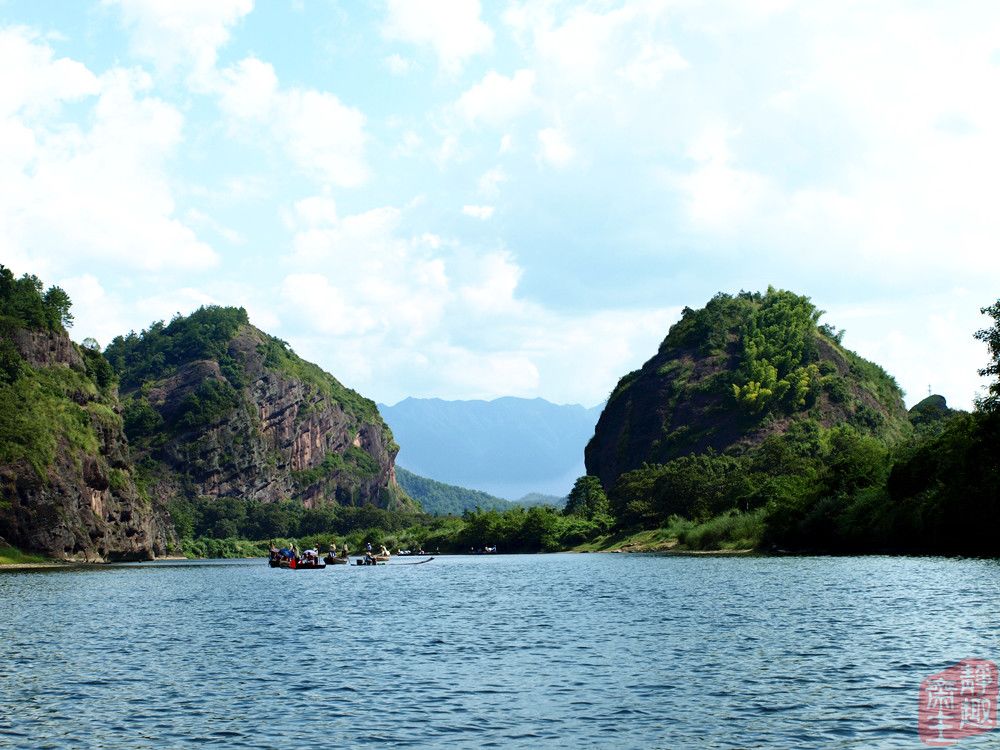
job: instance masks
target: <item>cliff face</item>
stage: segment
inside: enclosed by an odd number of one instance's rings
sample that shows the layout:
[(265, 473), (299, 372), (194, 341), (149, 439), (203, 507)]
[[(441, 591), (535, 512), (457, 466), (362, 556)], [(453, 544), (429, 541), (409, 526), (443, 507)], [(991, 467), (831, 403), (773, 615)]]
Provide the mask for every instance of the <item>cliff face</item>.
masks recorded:
[[(194, 347), (186, 347), (194, 356), (176, 355), (176, 343), (194, 330), (206, 330), (201, 319), (234, 312), (209, 308), (177, 321), (152, 336), (151, 346), (143, 347), (143, 340), (117, 340), (109, 349), (109, 358), (121, 368), (127, 428), (153, 494), (165, 500), (175, 496), (255, 499), (266, 503), (291, 498), (312, 507), (328, 503), (347, 505), (371, 504), (385, 508), (412, 507), (412, 502), (395, 482), (394, 459), (398, 449), (373, 403), (346, 388), (327, 373), (297, 357), (285, 344), (248, 324), (244, 313)], [(162, 351), (169, 352), (159, 371), (143, 368), (143, 361)]]
[(862, 432), (892, 439), (907, 429), (907, 417), (901, 393), (893, 380), (878, 367), (840, 346), (838, 333), (817, 325), (819, 314), (806, 298), (772, 290), (766, 294), (717, 295), (703, 310), (685, 309), (682, 319), (673, 326), (656, 354), (638, 370), (623, 377), (609, 399), (585, 452), (586, 473), (599, 477), (606, 488), (610, 488), (621, 474), (649, 463), (665, 463), (680, 456), (708, 451), (739, 453), (753, 448), (771, 435), (784, 432), (797, 421), (810, 420), (825, 428), (846, 423)]
[(60, 558), (83, 561), (142, 560), (165, 554), (174, 537), (165, 514), (139, 492), (134, 479), (116, 389), (96, 374), (98, 353), (84, 351), (72, 343), (64, 331), (6, 329), (6, 356), (15, 363), (18, 374), (0, 385), (0, 429), (3, 435), (0, 459), (0, 537), (19, 547), (38, 551)]

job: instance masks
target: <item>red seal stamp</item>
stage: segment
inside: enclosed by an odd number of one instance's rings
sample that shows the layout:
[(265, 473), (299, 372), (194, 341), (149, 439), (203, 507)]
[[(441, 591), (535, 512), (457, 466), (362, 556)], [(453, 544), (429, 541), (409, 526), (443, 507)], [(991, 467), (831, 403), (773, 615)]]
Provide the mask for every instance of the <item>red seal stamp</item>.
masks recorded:
[(981, 734), (996, 728), (997, 721), (998, 669), (993, 661), (974, 659), (965, 659), (957, 664), (924, 679), (920, 686), (918, 720), (919, 738), (925, 744), (931, 746), (948, 746), (965, 737)]

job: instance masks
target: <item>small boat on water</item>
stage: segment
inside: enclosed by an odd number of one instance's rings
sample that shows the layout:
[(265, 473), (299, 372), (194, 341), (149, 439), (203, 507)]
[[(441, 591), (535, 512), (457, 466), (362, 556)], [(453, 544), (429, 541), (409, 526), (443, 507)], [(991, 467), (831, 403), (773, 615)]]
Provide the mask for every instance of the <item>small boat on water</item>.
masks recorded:
[(327, 566), (319, 557), (315, 550), (308, 550), (300, 557), (294, 549), (285, 548), (278, 550), (272, 547), (268, 560), (269, 566), (273, 568), (300, 569), (323, 569)]
[(331, 565), (349, 564), (349, 558), (347, 557), (334, 556), (327, 554), (323, 559), (326, 564)]
[(327, 565), (318, 559), (309, 559), (284, 558), (280, 559), (270, 559), (268, 565), (273, 568), (282, 568), (299, 570), (302, 569), (324, 569)]

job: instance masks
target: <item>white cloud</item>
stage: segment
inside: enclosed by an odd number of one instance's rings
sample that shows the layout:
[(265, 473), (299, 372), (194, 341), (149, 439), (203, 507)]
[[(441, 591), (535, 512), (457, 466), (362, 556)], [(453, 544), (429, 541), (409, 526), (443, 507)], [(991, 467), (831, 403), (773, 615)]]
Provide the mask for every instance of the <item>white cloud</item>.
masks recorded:
[(495, 314), (520, 310), (520, 303), (514, 296), (522, 275), (522, 270), (507, 253), (491, 253), (477, 258), (477, 266), (474, 271), (477, 278), (472, 278), (458, 288), (459, 294), (470, 310), (477, 314)]
[(68, 293), (73, 304), (72, 312), (75, 319), (71, 330), (74, 340), (79, 342), (88, 337), (95, 338), (102, 347), (107, 346), (114, 337), (125, 334), (129, 328), (123, 304), (120, 299), (110, 296), (96, 277), (91, 274), (84, 274), (79, 276), (59, 279), (57, 283)]
[(476, 0), (388, 0), (383, 32), (387, 38), (406, 42), (432, 49), (437, 56), (439, 64), (444, 71), (451, 74), (458, 73), (468, 59), (492, 48), (493, 32), (480, 18), (480, 3)]
[(538, 132), (538, 139), (540, 146), (539, 157), (552, 166), (562, 168), (568, 166), (573, 160), (576, 155), (576, 151), (570, 144), (564, 131), (557, 128), (546, 128)]
[(406, 211), (388, 206), (355, 215), (340, 216), (328, 196), (314, 196), (295, 203), (285, 215), (293, 236), (294, 253), (288, 260), (297, 269), (281, 282), (281, 319), (294, 327), (286, 336), (300, 354), (321, 364), (353, 387), (387, 401), (409, 395), (486, 399), (502, 395), (538, 395), (593, 404), (604, 398), (619, 376), (651, 355), (677, 310), (603, 311), (581, 314), (561, 313), (521, 298), (518, 291), (524, 270), (509, 251), (476, 252), (438, 234), (406, 235)]
[(533, 90), (536, 76), (532, 70), (523, 69), (518, 71), (511, 77), (506, 77), (493, 71), (488, 72), (481, 81), (463, 93), (454, 106), (456, 111), (467, 123), (473, 125), (481, 123), (492, 126), (502, 125), (521, 115), (537, 104)]
[(367, 137), (364, 129), (365, 117), (359, 110), (344, 105), (332, 94), (315, 91), (292, 89), (282, 103), (283, 110), (279, 128), (291, 157), (303, 171), (314, 175), (317, 179), (345, 187), (357, 186), (368, 178), (368, 170), (363, 154)]
[(185, 219), (189, 225), (206, 228), (218, 235), (230, 243), (236, 245), (240, 245), (245, 243), (246, 239), (240, 232), (224, 225), (208, 214), (198, 209), (192, 208), (185, 211)]
[(5, 73), (0, 79), (0, 117), (8, 118), (17, 114), (28, 117), (52, 115), (63, 102), (75, 101), (96, 95), (100, 90), (100, 82), (97, 76), (80, 62), (67, 58), (53, 59), (53, 51), (30, 30), (22, 28), (0, 29), (0, 67)]
[(478, 179), (478, 189), (481, 194), (488, 197), (494, 197), (499, 194), (499, 186), (510, 178), (503, 168), (498, 166), (488, 170)]
[(487, 220), (491, 218), (495, 210), (495, 206), (485, 205), (465, 205), (462, 209), (462, 213), (467, 216), (483, 220)]
[(260, 135), (253, 127), (260, 127), (281, 146), (292, 161), (302, 172), (323, 183), (344, 187), (355, 187), (365, 182), (370, 174), (365, 157), (365, 147), (368, 140), (365, 116), (360, 110), (345, 105), (332, 93), (305, 88), (281, 89), (274, 67), (251, 56), (222, 71), (213, 84), (219, 96), (219, 106), (230, 118), (231, 128), (238, 133), (249, 128), (246, 140), (260, 139)]
[(677, 183), (684, 195), (689, 218), (698, 226), (718, 230), (732, 229), (742, 221), (753, 216), (763, 194), (767, 189), (766, 180), (761, 176), (734, 168), (731, 164), (729, 139), (739, 133), (720, 126), (711, 126), (696, 137), (688, 149), (688, 156), (700, 164), (693, 171), (678, 179)]
[(646, 44), (632, 60), (617, 69), (617, 73), (623, 78), (638, 87), (647, 89), (656, 87), (668, 73), (686, 69), (689, 65), (676, 49), (668, 45), (662, 45)]
[[(110, 260), (129, 268), (156, 269), (205, 269), (218, 263), (216, 252), (175, 216), (175, 204), (166, 166), (182, 139), (183, 116), (174, 106), (147, 94), (153, 81), (142, 71), (113, 68), (98, 77), (76, 61), (53, 58), (52, 50), (26, 32), (8, 31), (0, 36), (0, 57), (7, 65), (4, 80), (29, 81), (30, 91), (21, 86), (4, 86), (1, 94), (5, 116), (0, 117), (0, 131), (12, 137), (0, 149), (0, 240), (13, 256), (20, 257), (37, 268), (58, 267), (64, 273), (74, 265), (96, 260)], [(86, 113), (84, 129), (61, 110), (60, 103), (74, 98)]]
[(248, 57), (223, 71), (218, 85), (220, 92), (220, 108), (238, 121), (245, 120), (263, 120), (269, 117), (277, 104), (279, 84), (273, 66), (253, 57)]
[(408, 74), (413, 69), (413, 63), (409, 59), (405, 58), (398, 54), (393, 54), (385, 58), (384, 62), (387, 68), (393, 75), (400, 76)]
[(132, 33), (131, 46), (133, 53), (144, 59), (151, 60), (159, 70), (166, 72), (179, 68), (190, 68), (196, 79), (210, 74), (216, 63), (218, 49), (228, 42), (231, 28), (253, 9), (253, 0), (119, 0), (103, 0), (104, 5), (115, 5), (120, 7), (123, 23)]
[(321, 333), (335, 336), (348, 334), (363, 335), (369, 332), (376, 323), (374, 317), (364, 308), (356, 309), (350, 305), (341, 291), (330, 283), (329, 279), (321, 274), (293, 274), (286, 277), (281, 284), (281, 294), (285, 303), (308, 321), (308, 327)]
[[(831, 305), (826, 320), (847, 330), (843, 343), (866, 358), (879, 364), (897, 378), (906, 395), (906, 403), (912, 406), (931, 392), (946, 395), (952, 408), (971, 409), (973, 396), (987, 381), (976, 373), (987, 361), (986, 347), (973, 337), (973, 332), (986, 326), (987, 321), (978, 311), (985, 304), (968, 290), (957, 288), (912, 297), (904, 308), (895, 302), (872, 305)], [(914, 344), (919, 341), (927, 342), (923, 347)]]

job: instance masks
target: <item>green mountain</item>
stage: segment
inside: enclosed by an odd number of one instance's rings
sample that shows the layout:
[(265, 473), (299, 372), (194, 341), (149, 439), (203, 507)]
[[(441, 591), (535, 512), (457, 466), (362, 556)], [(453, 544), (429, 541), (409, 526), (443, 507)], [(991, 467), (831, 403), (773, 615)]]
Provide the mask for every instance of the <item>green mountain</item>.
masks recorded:
[[(298, 357), (285, 343), (251, 326), (244, 309), (212, 307), (114, 339), (103, 355), (92, 340), (79, 347), (68, 338), (65, 328), (72, 320), (70, 299), (58, 286), (47, 289), (32, 275), (18, 279), (0, 265), (0, 542), (66, 559), (94, 561), (151, 558), (177, 548), (179, 529), (188, 536), (197, 522), (218, 534), (249, 528), (291, 527), (296, 524), (264, 522), (294, 516), (292, 505), (313, 514), (305, 522), (332, 518), (331, 510), (348, 506), (363, 510), (415, 511), (417, 506), (396, 483), (394, 461), (398, 446), (374, 403), (342, 385), (334, 377)], [(243, 518), (250, 510), (262, 518)]]
[(707, 452), (740, 454), (772, 437), (805, 426), (822, 430), (848, 424), (860, 434), (891, 441), (902, 436), (909, 428), (901, 392), (894, 379), (878, 366), (841, 347), (839, 334), (817, 322), (822, 314), (807, 298), (769, 288), (767, 293), (718, 294), (701, 310), (684, 309), (681, 320), (672, 327), (656, 353), (642, 368), (623, 377), (612, 393), (585, 452), (587, 474), (597, 476), (609, 490), (621, 475), (649, 463), (662, 464), (683, 456)]
[(69, 298), (59, 287), (44, 290), (40, 279), (26, 275), (16, 280), (8, 269), (0, 265), (0, 538), (10, 544), (66, 559), (88, 561), (148, 559), (165, 553), (175, 537), (164, 507), (138, 486), (126, 439), (114, 372), (99, 351), (72, 343), (64, 327), (72, 321)]
[[(896, 382), (880, 368), (840, 346), (841, 334), (818, 322), (821, 314), (807, 298), (770, 288), (766, 294), (717, 295), (701, 310), (686, 309), (653, 358), (639, 370), (622, 378), (611, 397), (585, 454), (591, 488), (603, 485), (616, 531), (659, 528), (687, 549), (758, 548), (802, 551), (935, 553), (997, 556), (1000, 552), (996, 529), (1000, 521), (1000, 417), (1000, 377), (972, 414), (950, 410), (942, 397), (929, 397), (906, 413)], [(989, 346), (992, 360), (980, 375), (1000, 375), (1000, 302), (982, 311), (994, 317), (995, 327), (974, 334)]]
[(516, 501), (505, 500), (483, 492), (440, 482), (417, 475), (401, 467), (396, 467), (396, 474), (399, 484), (407, 494), (419, 503), (424, 511), (432, 515), (460, 515), (467, 511), (478, 510), (496, 510), (503, 511), (518, 507), (532, 507), (544, 505), (560, 508), (566, 504), (566, 498), (532, 492)]
[(432, 515), (459, 515), (468, 510), (505, 510), (513, 507), (514, 503), (479, 491), (440, 482), (417, 475), (401, 467), (397, 467), (396, 476), (400, 485), (407, 494), (419, 503), (423, 510)]
[(168, 324), (156, 323), (141, 333), (115, 338), (104, 353), (120, 379), (126, 431), (148, 491), (157, 498), (237, 498), (268, 503), (285, 499), (300, 501), (309, 508), (332, 504), (404, 509), (415, 507), (394, 479), (394, 458), (398, 448), (374, 403), (349, 389), (320, 368), (299, 358), (286, 344), (251, 325), (243, 308), (204, 307), (186, 317), (177, 317)]

